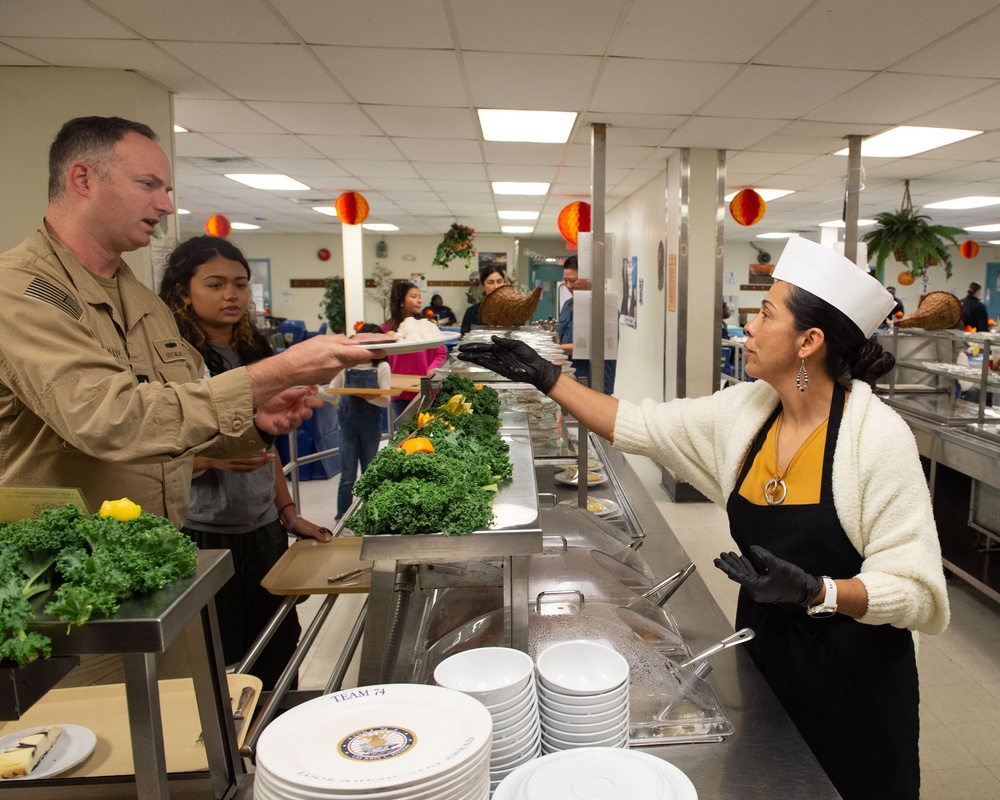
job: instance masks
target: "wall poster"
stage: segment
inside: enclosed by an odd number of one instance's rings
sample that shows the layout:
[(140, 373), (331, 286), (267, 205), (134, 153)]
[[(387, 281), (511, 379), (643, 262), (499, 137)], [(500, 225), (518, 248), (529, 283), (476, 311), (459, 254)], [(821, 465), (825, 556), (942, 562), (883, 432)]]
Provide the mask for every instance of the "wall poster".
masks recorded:
[(638, 303), (638, 279), (637, 256), (623, 258), (621, 273), (621, 294), (620, 321), (629, 327), (636, 328), (636, 311)]

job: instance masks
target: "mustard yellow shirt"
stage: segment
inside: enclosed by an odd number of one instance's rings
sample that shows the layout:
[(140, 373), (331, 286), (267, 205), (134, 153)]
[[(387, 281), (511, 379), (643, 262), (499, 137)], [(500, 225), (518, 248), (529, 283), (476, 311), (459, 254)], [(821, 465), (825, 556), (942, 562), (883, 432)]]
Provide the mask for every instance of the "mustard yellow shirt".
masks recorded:
[(757, 454), (739, 491), (739, 495), (754, 505), (767, 505), (763, 488), (776, 475), (785, 481), (786, 495), (782, 505), (806, 505), (820, 503), (822, 471), (828, 422), (824, 421), (807, 439), (791, 459), (783, 473), (779, 475), (775, 443), (775, 435), (778, 425), (772, 425), (760, 450)]

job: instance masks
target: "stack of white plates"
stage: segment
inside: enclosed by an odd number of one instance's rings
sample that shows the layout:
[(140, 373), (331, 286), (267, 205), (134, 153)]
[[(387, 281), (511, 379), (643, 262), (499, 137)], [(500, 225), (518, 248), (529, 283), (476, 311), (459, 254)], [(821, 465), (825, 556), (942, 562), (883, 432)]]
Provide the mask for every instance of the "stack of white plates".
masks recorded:
[(539, 678), (539, 708), (542, 749), (546, 753), (585, 747), (627, 747), (629, 726), (629, 665), (626, 659), (606, 645), (588, 641), (569, 641), (551, 646), (537, 656), (537, 667)]
[(294, 707), (273, 721), (263, 732), (256, 747), (257, 764), (254, 780), (254, 800), (345, 800), (362, 797), (383, 800), (487, 800), (490, 791), (489, 768), (492, 739), (492, 719), (481, 703), (463, 694), (437, 686), (390, 684), (362, 687), (320, 697)]
[(577, 800), (581, 798), (599, 798), (608, 800), (697, 800), (697, 791), (685, 774), (672, 764), (642, 752), (609, 748), (584, 748), (547, 755), (522, 766), (508, 776), (493, 793), (493, 800)]
[(533, 661), (527, 654), (514, 649), (502, 647), (486, 647), (458, 653), (443, 660), (434, 671), (435, 681), (440, 685), (466, 693), (483, 703), (493, 719), (493, 732), (489, 772), (491, 788), (495, 788), (506, 776), (520, 765), (537, 757), (540, 752), (540, 731), (538, 703)]

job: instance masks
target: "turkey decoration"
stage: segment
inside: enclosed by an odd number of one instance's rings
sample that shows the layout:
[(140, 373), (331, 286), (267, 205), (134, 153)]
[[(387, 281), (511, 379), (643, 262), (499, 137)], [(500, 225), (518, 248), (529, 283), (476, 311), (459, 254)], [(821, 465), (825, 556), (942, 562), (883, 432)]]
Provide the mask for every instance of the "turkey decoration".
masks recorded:
[(977, 242), (970, 240), (966, 240), (960, 246), (960, 252), (963, 257), (967, 259), (973, 259), (978, 255), (980, 248)]
[(578, 233), (591, 231), (591, 207), (589, 203), (579, 201), (567, 205), (560, 212), (557, 219), (558, 229), (567, 242), (574, 246), (578, 244)]
[(224, 216), (216, 214), (212, 216), (206, 221), (205, 230), (208, 235), (226, 239), (231, 232), (232, 228), (230, 221)]
[(761, 220), (765, 214), (766, 208), (766, 203), (760, 195), (752, 189), (743, 189), (737, 193), (730, 203), (730, 214), (737, 223), (744, 226), (752, 226)]
[(361, 224), (369, 215), (369, 205), (366, 199), (360, 194), (356, 192), (345, 192), (336, 199), (335, 204), (338, 218), (345, 224), (352, 225)]

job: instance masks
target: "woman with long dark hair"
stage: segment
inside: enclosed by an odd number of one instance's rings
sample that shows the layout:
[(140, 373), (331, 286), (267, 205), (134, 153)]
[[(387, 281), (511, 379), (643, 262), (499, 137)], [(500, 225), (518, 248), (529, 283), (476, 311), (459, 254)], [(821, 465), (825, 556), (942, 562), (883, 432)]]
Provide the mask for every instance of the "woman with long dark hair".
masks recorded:
[[(397, 331), (405, 318), (419, 318), (422, 305), (420, 289), (414, 282), (404, 280), (394, 284), (390, 296), (390, 318), (381, 327), (384, 332)], [(406, 375), (424, 377), (443, 363), (448, 355), (445, 346), (438, 347), (413, 353), (389, 355), (388, 362), (393, 375)], [(401, 414), (418, 393), (411, 391), (405, 391), (391, 397), (390, 405), (393, 421)]]
[[(288, 535), (330, 540), (330, 531), (300, 517), (292, 500), (279, 459), (272, 448), (249, 458), (229, 459), (195, 457), (189, 514), (183, 529), (203, 549), (230, 549), (237, 571), (216, 596), (225, 660), (231, 664), (241, 660), (282, 601), (262, 588), (259, 583), (288, 547)], [(271, 346), (254, 324), (251, 305), (250, 266), (240, 250), (225, 239), (200, 235), (182, 243), (170, 254), (158, 294), (173, 312), (181, 333), (203, 356), (208, 374), (213, 376), (273, 355)], [(287, 664), (298, 642), (300, 627), (295, 614), (289, 614), (250, 671), (270, 690)]]
[[(488, 296), (497, 288), (506, 284), (506, 277), (504, 269), (495, 263), (491, 263), (481, 268), (479, 274), (479, 280), (484, 292), (484, 296)], [(460, 334), (464, 335), (468, 333), (474, 325), (483, 325), (478, 316), (482, 301), (468, 307), (463, 317)]]
[(521, 342), (494, 337), (493, 342), (461, 345), (460, 356), (515, 380), (534, 384), (587, 427), (624, 451), (645, 455), (685, 476), (698, 490), (727, 510), (733, 537), (741, 552), (722, 553), (715, 564), (741, 586), (735, 626), (757, 632), (747, 649), (844, 799), (919, 798), (919, 693), (913, 632), (941, 633), (949, 622), (949, 606), (929, 492), (913, 435), (904, 420), (872, 394), (875, 380), (893, 368), (894, 360), (871, 337), (893, 306), (892, 296), (871, 276), (831, 249), (795, 236), (787, 242), (758, 316), (746, 325), (746, 372), (759, 379), (702, 398), (634, 404), (583, 387)]

